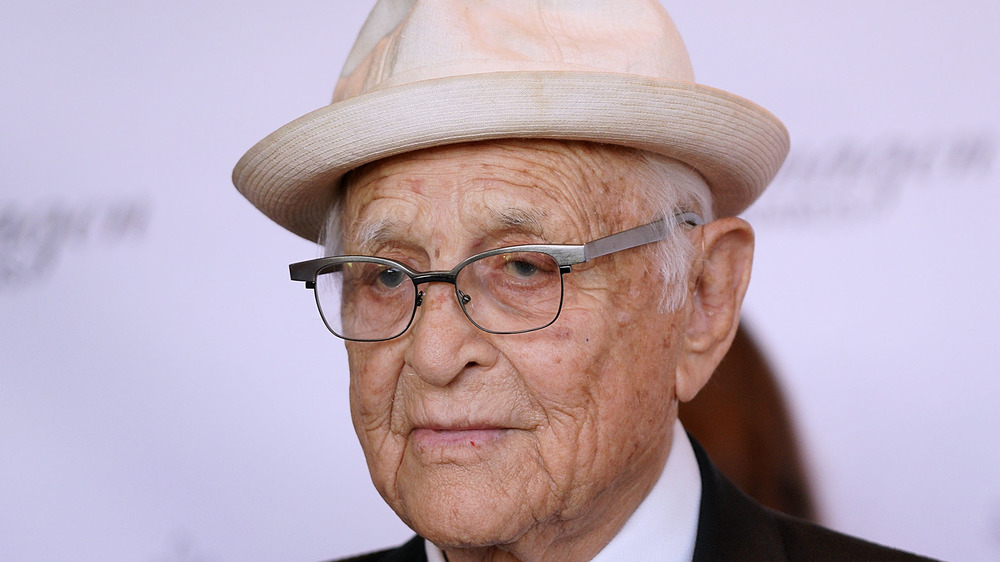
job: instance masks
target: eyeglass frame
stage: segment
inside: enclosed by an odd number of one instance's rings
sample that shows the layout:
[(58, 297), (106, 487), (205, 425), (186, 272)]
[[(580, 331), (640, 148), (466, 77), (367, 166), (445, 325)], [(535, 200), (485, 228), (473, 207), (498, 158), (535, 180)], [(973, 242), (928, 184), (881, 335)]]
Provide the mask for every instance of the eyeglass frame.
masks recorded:
[[(460, 307), (468, 320), (479, 329), (488, 333), (504, 335), (524, 333), (540, 330), (552, 325), (558, 318), (561, 312), (564, 293), (562, 275), (572, 272), (572, 267), (599, 257), (664, 240), (672, 231), (675, 226), (684, 225), (692, 227), (704, 224), (703, 219), (695, 212), (679, 212), (669, 219), (665, 218), (596, 239), (583, 244), (531, 244), (510, 246), (489, 250), (475, 254), (463, 260), (449, 271), (415, 271), (395, 260), (374, 256), (352, 255), (328, 256), (289, 264), (290, 280), (305, 283), (305, 288), (314, 290), (317, 307), (328, 330), (336, 336), (346, 341), (373, 342), (389, 341), (405, 334), (413, 323), (417, 309), (422, 303), (423, 291), (415, 291), (414, 305), (408, 323), (398, 334), (387, 338), (375, 339), (349, 338), (335, 332), (326, 320), (316, 287), (317, 278), (325, 268), (348, 261), (383, 264), (398, 268), (409, 277), (415, 289), (421, 284), (438, 282), (453, 284)], [(561, 286), (559, 307), (551, 321), (539, 327), (516, 331), (495, 331), (484, 328), (469, 316), (457, 285), (458, 274), (466, 266), (483, 258), (511, 252), (535, 252), (545, 254), (553, 258), (558, 266)]]

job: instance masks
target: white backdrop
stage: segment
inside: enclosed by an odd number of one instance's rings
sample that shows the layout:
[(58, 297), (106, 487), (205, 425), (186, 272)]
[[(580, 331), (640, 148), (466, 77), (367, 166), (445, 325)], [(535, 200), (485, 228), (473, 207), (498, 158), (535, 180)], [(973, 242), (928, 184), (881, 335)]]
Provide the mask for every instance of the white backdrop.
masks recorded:
[[(0, 531), (0, 561), (77, 560), (168, 562), (315, 560), (401, 542), (409, 534), (373, 491), (347, 416), (343, 346), (323, 329), (308, 292), (287, 280), (287, 263), (316, 256), (313, 246), (271, 224), (238, 195), (228, 182), (231, 168), (243, 151), (279, 125), (326, 103), (346, 53), (372, 2), (281, 1), (14, 1), (0, 5)], [(1000, 205), (1000, 45), (995, 32), (1000, 6), (995, 0), (958, 0), (949, 3), (888, 0), (731, 2), (704, 0), (667, 4), (688, 44), (699, 81), (747, 96), (781, 116), (793, 135), (793, 154), (776, 184), (747, 216), (758, 231), (757, 262), (745, 313), (777, 366), (799, 421), (825, 520), (837, 529), (951, 560), (1000, 560), (1000, 408), (998, 213)]]

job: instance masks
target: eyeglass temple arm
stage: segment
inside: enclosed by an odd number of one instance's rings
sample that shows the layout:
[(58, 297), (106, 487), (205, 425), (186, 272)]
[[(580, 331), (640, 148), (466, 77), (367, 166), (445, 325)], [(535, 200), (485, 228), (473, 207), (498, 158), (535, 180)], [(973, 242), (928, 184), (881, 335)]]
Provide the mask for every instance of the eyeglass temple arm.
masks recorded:
[(314, 289), (318, 270), (330, 262), (330, 257), (326, 257), (294, 263), (289, 265), (289, 269), (291, 280), (296, 281), (305, 282), (306, 289)]
[(592, 259), (623, 250), (651, 243), (665, 239), (676, 225), (685, 224), (692, 226), (700, 225), (704, 222), (700, 216), (691, 212), (685, 212), (647, 224), (591, 241), (584, 246), (584, 262)]

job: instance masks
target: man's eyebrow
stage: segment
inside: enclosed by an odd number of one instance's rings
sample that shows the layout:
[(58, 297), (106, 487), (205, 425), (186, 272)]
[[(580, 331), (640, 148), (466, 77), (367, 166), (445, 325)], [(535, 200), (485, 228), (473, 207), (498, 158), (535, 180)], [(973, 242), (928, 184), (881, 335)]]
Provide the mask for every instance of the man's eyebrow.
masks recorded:
[(354, 241), (361, 248), (369, 247), (372, 245), (376, 245), (399, 236), (399, 232), (404, 232), (409, 228), (405, 222), (393, 217), (383, 217), (375, 219), (368, 218), (355, 221), (350, 230), (353, 234)]
[[(505, 207), (501, 208), (490, 208), (490, 216), (482, 224), (482, 233), (494, 235), (508, 233), (513, 233), (541, 238), (546, 234), (542, 223), (546, 213), (537, 210), (514, 207)], [(371, 248), (387, 242), (399, 240), (400, 236), (409, 230), (410, 223), (395, 217), (379, 217), (377, 218), (362, 218), (355, 221), (348, 230), (354, 243), (360, 248)]]
[(518, 232), (540, 237), (544, 234), (543, 219), (546, 214), (538, 210), (513, 207), (491, 208), (494, 219), (486, 225), (489, 229), (502, 232)]

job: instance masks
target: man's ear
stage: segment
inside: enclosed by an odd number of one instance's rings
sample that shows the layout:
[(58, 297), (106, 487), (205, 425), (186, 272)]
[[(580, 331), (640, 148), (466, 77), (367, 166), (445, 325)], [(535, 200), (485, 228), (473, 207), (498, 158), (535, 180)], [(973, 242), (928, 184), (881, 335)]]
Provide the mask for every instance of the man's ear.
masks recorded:
[(728, 217), (705, 224), (693, 233), (696, 252), (688, 287), (688, 297), (684, 308), (686, 315), (685, 330), (682, 342), (682, 354), (677, 366), (676, 379), (676, 393), (681, 401), (690, 401), (707, 382), (727, 351), (738, 327), (742, 302), (749, 282), (754, 248), (754, 232), (747, 222), (735, 217)]

